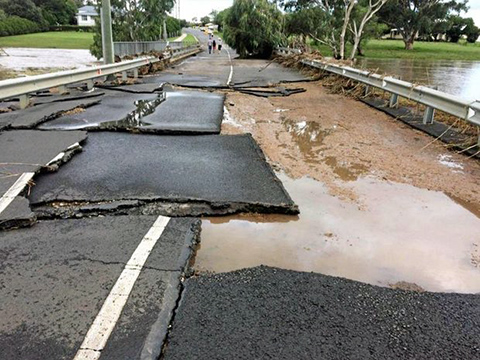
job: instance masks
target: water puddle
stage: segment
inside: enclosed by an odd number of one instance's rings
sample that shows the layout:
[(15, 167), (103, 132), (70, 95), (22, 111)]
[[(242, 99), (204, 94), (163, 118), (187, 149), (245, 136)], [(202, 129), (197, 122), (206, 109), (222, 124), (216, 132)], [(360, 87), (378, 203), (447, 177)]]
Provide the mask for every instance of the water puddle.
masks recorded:
[(409, 185), (385, 182), (368, 177), (358, 179), (347, 184), (360, 196), (363, 206), (343, 201), (330, 195), (325, 185), (310, 178), (291, 179), (281, 173), (279, 176), (287, 190), (299, 206), (301, 213), (299, 217), (281, 216), (241, 216), (207, 219), (203, 220), (201, 247), (197, 254), (195, 269), (202, 271), (225, 272), (262, 264), (300, 271), (310, 271), (352, 279), (377, 285), (445, 292), (480, 293), (480, 233), (480, 219), (442, 193), (416, 188)]
[(346, 181), (353, 181), (357, 180), (359, 176), (368, 173), (369, 169), (368, 167), (362, 164), (357, 163), (349, 164), (350, 165), (344, 164), (339, 164), (335, 157), (327, 157), (323, 160), (327, 165), (331, 167), (333, 171), (341, 180)]
[(328, 129), (323, 129), (319, 123), (308, 121), (296, 121), (283, 117), (282, 122), (287, 132), (291, 135), (293, 141), (295, 142), (299, 149), (304, 155), (307, 162), (311, 162), (315, 160), (318, 154), (319, 148), (323, 143), (325, 137), (329, 135), (332, 130)]

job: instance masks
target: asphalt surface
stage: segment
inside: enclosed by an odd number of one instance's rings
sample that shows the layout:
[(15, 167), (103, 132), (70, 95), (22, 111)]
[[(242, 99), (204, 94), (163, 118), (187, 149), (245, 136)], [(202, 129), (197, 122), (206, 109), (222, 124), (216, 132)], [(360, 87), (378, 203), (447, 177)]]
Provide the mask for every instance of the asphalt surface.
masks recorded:
[[(17, 130), (13, 131), (5, 131), (0, 133), (0, 197), (2, 197), (21, 176), (25, 172), (36, 173), (46, 169), (46, 165), (56, 158), (59, 154), (64, 153), (58, 160), (58, 163), (68, 160), (74, 151), (66, 152), (66, 150), (74, 144), (83, 142), (86, 138), (87, 134), (81, 131), (51, 133), (32, 130)], [(0, 230), (15, 227), (32, 225), (36, 219), (36, 215), (30, 210), (29, 203), (26, 199), (20, 196), (16, 196), (6, 209), (0, 212)], [(56, 170), (58, 165), (48, 167), (48, 170)]]
[(21, 129), (22, 128), (32, 128), (51, 119), (53, 119), (68, 111), (78, 108), (86, 108), (98, 104), (100, 100), (91, 99), (87, 99), (66, 101), (43, 104), (36, 105), (23, 110), (19, 110), (7, 113), (0, 114), (0, 123), (5, 123), (8, 127)]
[(164, 359), (375, 359), (480, 359), (480, 297), (475, 295), (430, 293), (421, 293), (377, 287), (339, 278), (310, 273), (304, 273), (265, 267), (258, 267), (224, 274), (205, 275), (188, 279), (185, 283), (185, 290), (169, 337)]
[[(138, 245), (157, 217), (147, 216), (137, 217), (114, 217), (40, 222), (32, 228), (0, 233), (0, 359), (69, 359), (73, 358), (110, 290)], [(157, 323), (162, 309), (169, 315), (175, 306), (181, 278), (197, 237), (198, 222), (193, 219), (176, 218), (170, 221), (151, 253), (110, 338), (112, 343), (102, 352), (102, 359), (138, 359), (147, 340), (161, 344), (170, 316), (159, 320), (166, 326), (160, 328)]]
[[(120, 86), (105, 90), (106, 94), (101, 97), (101, 102), (95, 106), (74, 114), (64, 115), (44, 123), (37, 128), (44, 130), (70, 130), (75, 129), (98, 130), (132, 130), (157, 133), (171, 133), (204, 134), (219, 133), (223, 115), (223, 109), (224, 95), (212, 93), (195, 91), (176, 91), (166, 87), (165, 97), (161, 94), (154, 92), (164, 87), (156, 82), (152, 84), (139, 84)], [(49, 105), (41, 105), (47, 110), (67, 103), (56, 102)]]
[(262, 152), (250, 135), (224, 136), (219, 135), (201, 136), (176, 136), (138, 135), (122, 133), (90, 133), (84, 151), (77, 155), (58, 172), (44, 175), (38, 179), (30, 197), (31, 202), (36, 205), (58, 201), (72, 202), (85, 201), (91, 202), (121, 200), (135, 200), (164, 201), (182, 203), (206, 202), (214, 208), (228, 213), (231, 209), (247, 211), (253, 209), (264, 212), (295, 211), (296, 207), (267, 163)]

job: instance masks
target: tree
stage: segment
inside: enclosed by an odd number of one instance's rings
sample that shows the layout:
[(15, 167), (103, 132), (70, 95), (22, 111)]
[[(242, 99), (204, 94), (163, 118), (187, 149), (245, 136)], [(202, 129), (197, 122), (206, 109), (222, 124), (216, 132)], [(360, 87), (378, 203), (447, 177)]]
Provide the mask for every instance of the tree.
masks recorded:
[(405, 45), (405, 50), (412, 50), (415, 38), (419, 35), (421, 31), (431, 25), (436, 21), (447, 18), (449, 13), (455, 11), (466, 10), (466, 0), (399, 0), (390, 0), (379, 12), (381, 20), (388, 25), (399, 30)]
[[(345, 59), (345, 46), (347, 39), (352, 38), (353, 51), (350, 57), (352, 60), (358, 50), (368, 23), (376, 16), (376, 14), (388, 0), (280, 0), (279, 4), (283, 6), (286, 11), (301, 12), (311, 17), (307, 20), (309, 29), (317, 28), (317, 31), (311, 31), (310, 35), (318, 42), (322, 43), (330, 47), (336, 59)], [(312, 20), (317, 21), (316, 25), (311, 23)]]
[[(163, 33), (166, 37), (168, 32), (164, 27), (167, 28), (167, 12), (171, 11), (175, 4), (175, 0), (111, 0), (112, 16), (112, 29), (114, 41), (152, 41), (161, 39)], [(97, 21), (94, 30), (94, 42), (90, 49), (91, 53), (98, 58), (102, 58), (101, 25), (99, 21)], [(98, 11), (100, 14), (101, 0), (97, 4)]]
[(275, 4), (271, 4), (266, 0), (234, 0), (233, 4), (226, 16), (224, 28), (224, 37), (226, 42), (231, 46), (236, 49), (240, 56), (245, 57), (249, 54), (262, 57), (268, 57), (272, 54), (274, 47), (280, 44), (283, 39), (283, 18), (282, 14)]
[(364, 1), (358, 1), (357, 11), (359, 16), (353, 17), (349, 26), (353, 36), (353, 45), (350, 57), (351, 61), (354, 59), (361, 42), (364, 31), (367, 24), (384, 5), (388, 0), (366, 0)]
[(209, 16), (205, 16), (201, 18), (200, 21), (204, 27), (208, 22), (209, 24), (211, 20)]
[(32, 0), (0, 0), (0, 8), (9, 16), (17, 16), (37, 23), (42, 25), (46, 24), (41, 11), (35, 4)]
[(34, 2), (38, 8), (40, 8), (43, 16), (50, 26), (59, 25), (63, 25), (74, 24), (75, 18), (77, 11), (77, 6), (73, 0), (34, 0)]

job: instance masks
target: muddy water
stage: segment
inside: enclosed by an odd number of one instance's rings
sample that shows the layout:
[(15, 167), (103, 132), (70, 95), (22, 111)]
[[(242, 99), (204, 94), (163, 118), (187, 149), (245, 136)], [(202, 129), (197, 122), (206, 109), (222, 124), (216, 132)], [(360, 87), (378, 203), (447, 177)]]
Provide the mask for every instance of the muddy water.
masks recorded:
[(381, 73), (399, 76), (402, 79), (414, 83), (427, 85), (438, 88), (438, 90), (472, 99), (479, 99), (480, 89), (480, 61), (435, 60), (405, 59), (360, 59), (357, 64), (358, 67), (367, 69)]
[(195, 269), (202, 271), (224, 272), (261, 264), (302, 271), (310, 271), (342, 277), (383, 286), (419, 287), (430, 291), (476, 293), (480, 292), (480, 219), (442, 193), (420, 189), (409, 185), (392, 183), (365, 177), (346, 183), (360, 195), (360, 204), (343, 201), (330, 195), (323, 184), (309, 178), (293, 180), (280, 173), (281, 179), (287, 190), (300, 207), (301, 213), (300, 217), (278, 216), (245, 217), (240, 216), (223, 218), (207, 219), (203, 221), (201, 247), (197, 254)]

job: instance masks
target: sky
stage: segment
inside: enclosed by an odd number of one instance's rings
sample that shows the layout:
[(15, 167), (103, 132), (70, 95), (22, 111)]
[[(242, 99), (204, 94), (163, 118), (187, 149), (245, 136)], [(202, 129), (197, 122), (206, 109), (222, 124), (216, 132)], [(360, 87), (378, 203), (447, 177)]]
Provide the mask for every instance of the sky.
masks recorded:
[[(193, 17), (197, 17), (199, 19), (204, 16), (209, 14), (213, 9), (220, 11), (231, 6), (234, 0), (176, 0), (180, 2), (180, 14), (181, 18), (190, 21)], [(480, 0), (471, 0), (467, 3), (470, 8), (466, 15), (466, 17), (472, 17), (479, 28), (480, 26)], [(465, 16), (463, 13), (462, 16)]]

